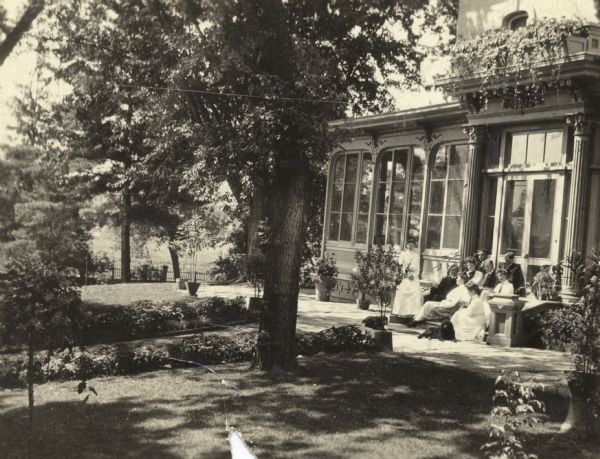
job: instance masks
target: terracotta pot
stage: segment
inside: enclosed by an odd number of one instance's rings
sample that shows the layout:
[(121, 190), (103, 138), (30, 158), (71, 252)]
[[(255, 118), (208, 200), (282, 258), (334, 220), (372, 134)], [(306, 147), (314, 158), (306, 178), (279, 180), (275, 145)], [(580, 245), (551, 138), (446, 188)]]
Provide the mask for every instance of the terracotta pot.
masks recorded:
[(177, 278), (175, 281), (175, 289), (178, 290), (185, 290), (186, 288), (186, 283), (184, 279)]
[(315, 299), (318, 301), (324, 301), (326, 302), (330, 301), (330, 294), (326, 289), (323, 283), (319, 282), (320, 283), (315, 284)]
[(199, 288), (200, 284), (201, 283), (191, 281), (187, 281), (186, 284), (187, 289), (190, 296), (195, 296)]
[(597, 407), (597, 398), (600, 385), (600, 375), (595, 375), (585, 374), (578, 372), (572, 372), (568, 374), (567, 379), (570, 397), (570, 401), (567, 416), (560, 429), (561, 434), (568, 434), (577, 438), (600, 439), (600, 417), (596, 417), (594, 411)]
[(393, 347), (392, 332), (387, 330), (382, 331), (378, 330), (373, 332), (375, 341), (378, 345), (379, 349), (383, 352), (393, 352)]
[(366, 299), (364, 295), (362, 295), (357, 299), (356, 303), (359, 309), (362, 310), (368, 310), (370, 305), (370, 301), (367, 299)]

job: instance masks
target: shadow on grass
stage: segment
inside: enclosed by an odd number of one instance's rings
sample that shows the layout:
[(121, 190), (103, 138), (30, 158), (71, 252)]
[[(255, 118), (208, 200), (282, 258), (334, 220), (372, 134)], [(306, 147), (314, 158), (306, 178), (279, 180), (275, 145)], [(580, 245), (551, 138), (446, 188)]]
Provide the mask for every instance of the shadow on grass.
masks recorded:
[[(83, 410), (77, 402), (48, 402), (36, 408), (36, 425), (40, 426), (35, 457), (229, 457), (226, 440), (225, 421), (239, 429), (260, 458), (273, 457), (480, 457), (479, 447), (487, 440), (493, 380), (470, 372), (395, 355), (364, 354), (356, 355), (319, 356), (300, 360), (299, 368), (291, 372), (272, 375), (250, 370), (242, 364), (217, 367), (218, 376), (191, 369), (155, 372), (130, 378), (110, 378), (97, 380), (116, 394), (111, 400), (100, 392), (101, 403)], [(544, 398), (550, 409), (547, 416), (548, 423), (533, 439), (531, 453), (548, 444), (566, 413), (567, 401), (557, 395), (545, 394)], [(17, 458), (24, 453), (24, 429), (0, 420), (0, 449)], [(24, 424), (26, 419), (26, 408), (3, 409), (3, 415)], [(221, 377), (235, 384), (242, 389), (238, 391), (221, 385)], [(547, 452), (543, 457), (566, 457), (554, 454), (555, 448), (545, 448)], [(580, 457), (571, 448), (569, 457)]]

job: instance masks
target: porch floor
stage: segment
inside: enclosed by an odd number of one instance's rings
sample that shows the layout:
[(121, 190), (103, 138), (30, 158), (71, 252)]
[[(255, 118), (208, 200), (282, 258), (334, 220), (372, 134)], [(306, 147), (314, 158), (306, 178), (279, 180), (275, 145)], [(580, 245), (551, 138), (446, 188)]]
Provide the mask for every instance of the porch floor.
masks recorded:
[[(528, 348), (505, 348), (473, 342), (451, 342), (416, 338), (423, 329), (409, 328), (400, 324), (390, 324), (387, 328), (393, 332), (393, 343), (394, 351), (410, 357), (422, 359), (445, 365), (466, 369), (481, 374), (494, 377), (503, 370), (518, 371), (526, 378), (534, 377), (547, 385), (550, 390), (562, 392), (566, 390), (565, 372), (572, 369), (572, 363), (569, 353)], [(301, 332), (316, 332), (335, 325), (355, 325), (362, 326), (362, 320), (369, 315), (377, 314), (374, 305), (370, 311), (360, 311), (354, 303), (322, 302), (314, 300), (314, 292), (307, 289), (300, 292), (297, 329)], [(218, 295), (223, 296), (250, 296), (254, 294), (251, 287), (241, 284), (225, 286), (201, 285), (198, 296)]]

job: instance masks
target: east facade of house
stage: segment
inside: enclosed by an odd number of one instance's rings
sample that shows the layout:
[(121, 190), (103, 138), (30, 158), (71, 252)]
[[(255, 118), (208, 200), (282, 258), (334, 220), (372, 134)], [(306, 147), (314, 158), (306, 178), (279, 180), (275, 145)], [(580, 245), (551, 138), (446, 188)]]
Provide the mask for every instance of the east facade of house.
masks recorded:
[[(523, 27), (534, 19), (559, 15), (579, 19), (588, 24), (589, 37), (571, 37), (555, 90), (548, 91), (542, 102), (517, 109), (506, 105), (502, 86), (481, 98), (481, 76), (439, 77), (436, 82), (455, 101), (396, 112), (330, 122), (329, 129), (345, 138), (331, 153), (324, 220), (323, 251), (335, 257), (340, 273), (338, 285), (332, 297), (354, 299), (349, 282), (356, 251), (375, 243), (392, 244), (401, 249), (409, 237), (415, 238), (421, 254), (421, 280), (436, 282), (442, 277), (449, 262), (473, 254), (479, 247), (491, 251), (493, 260), (500, 263), (502, 253), (513, 251), (529, 282), (543, 265), (555, 264), (574, 251), (585, 253), (593, 247), (600, 247), (600, 54), (600, 30), (593, 1), (519, 1), (465, 0), (460, 2), (457, 36), (464, 41), (487, 29)], [(564, 292), (573, 291), (573, 280), (566, 273), (562, 279)]]

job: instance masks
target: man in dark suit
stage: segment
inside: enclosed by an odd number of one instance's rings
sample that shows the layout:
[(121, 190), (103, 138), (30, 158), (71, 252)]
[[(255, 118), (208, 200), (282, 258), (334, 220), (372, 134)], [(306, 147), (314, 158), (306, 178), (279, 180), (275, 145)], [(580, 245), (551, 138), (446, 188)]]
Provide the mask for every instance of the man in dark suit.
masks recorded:
[(429, 301), (443, 301), (446, 297), (449, 292), (457, 286), (457, 281), (459, 270), (458, 265), (454, 264), (448, 268), (448, 272), (446, 276), (442, 279), (438, 285), (431, 288), (430, 293), (424, 297), (424, 302)]
[(495, 267), (493, 261), (490, 259), (488, 259), (483, 262), (484, 275), (481, 283), (481, 287), (486, 289), (493, 290), (497, 284), (498, 280)]
[(514, 253), (509, 252), (504, 255), (505, 264), (505, 268), (507, 272), (507, 277), (509, 282), (513, 285), (515, 293), (521, 296), (526, 296), (525, 280), (521, 266), (514, 262)]

